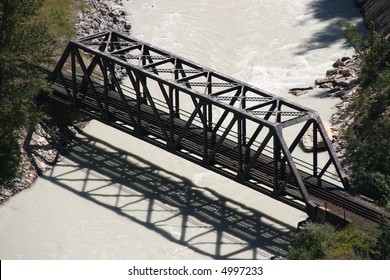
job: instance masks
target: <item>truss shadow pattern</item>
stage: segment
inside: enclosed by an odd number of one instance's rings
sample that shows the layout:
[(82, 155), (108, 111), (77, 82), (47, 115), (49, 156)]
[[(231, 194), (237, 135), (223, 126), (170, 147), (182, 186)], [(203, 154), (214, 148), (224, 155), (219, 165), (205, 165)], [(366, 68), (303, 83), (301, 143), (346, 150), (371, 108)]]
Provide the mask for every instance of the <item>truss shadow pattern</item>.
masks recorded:
[[(272, 255), (281, 256), (285, 251), (296, 229), (270, 216), (217, 193), (213, 189), (197, 187), (190, 180), (155, 165), (138, 156), (119, 149), (87, 134), (82, 132), (70, 145), (67, 153), (62, 158), (58, 164), (62, 166), (62, 172), (48, 175), (43, 174), (44, 178), (82, 197), (119, 214), (160, 234), (171, 241), (187, 247), (196, 252), (217, 259), (264, 259)], [(69, 181), (77, 182), (73, 184)]]
[[(320, 187), (325, 184), (329, 185), (328, 175), (347, 189), (348, 183), (318, 113), (312, 110), (256, 88), (141, 41), (132, 37), (113, 31), (107, 31), (69, 43), (55, 69), (49, 73), (54, 92), (51, 97), (107, 124), (171, 152), (282, 201), (299, 208), (304, 207), (310, 217), (314, 217), (317, 206), (308, 195), (307, 187)], [(293, 154), (303, 136), (309, 129), (313, 130), (314, 143), (312, 161), (300, 168)], [(317, 139), (323, 139), (327, 156), (325, 162), (318, 161), (320, 150), (317, 146)], [(284, 136), (283, 131), (292, 127), (296, 128), (297, 133), (295, 139), (288, 141)], [(331, 166), (335, 170), (335, 174), (329, 175)]]

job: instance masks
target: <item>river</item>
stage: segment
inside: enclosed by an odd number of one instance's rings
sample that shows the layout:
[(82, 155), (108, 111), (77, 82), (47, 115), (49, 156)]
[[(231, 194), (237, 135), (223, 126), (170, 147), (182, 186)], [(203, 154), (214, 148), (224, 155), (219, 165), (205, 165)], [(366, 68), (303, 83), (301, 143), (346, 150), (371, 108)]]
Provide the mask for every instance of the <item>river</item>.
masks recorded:
[[(307, 218), (306, 214), (253, 191), (191, 163), (149, 145), (93, 120), (72, 143), (67, 154), (61, 158), (55, 167), (41, 176), (31, 188), (17, 195), (0, 208), (0, 259), (222, 259), (226, 258), (265, 259), (284, 253), (298, 222)], [(321, 90), (315, 90), (298, 98), (287, 93), (290, 88), (312, 86), (315, 79), (323, 77), (336, 59), (353, 53), (352, 49), (345, 46), (339, 20), (359, 21), (361, 16), (351, 0), (250, 0), (244, 1), (222, 0), (208, 1), (153, 0), (145, 1), (131, 0), (123, 3), (131, 15), (132, 35), (169, 51), (273, 93), (318, 110), (323, 120), (328, 120), (339, 102), (337, 98), (323, 98)], [(232, 230), (224, 226), (224, 212), (239, 220), (239, 230)], [(198, 212), (191, 205), (200, 207)]]

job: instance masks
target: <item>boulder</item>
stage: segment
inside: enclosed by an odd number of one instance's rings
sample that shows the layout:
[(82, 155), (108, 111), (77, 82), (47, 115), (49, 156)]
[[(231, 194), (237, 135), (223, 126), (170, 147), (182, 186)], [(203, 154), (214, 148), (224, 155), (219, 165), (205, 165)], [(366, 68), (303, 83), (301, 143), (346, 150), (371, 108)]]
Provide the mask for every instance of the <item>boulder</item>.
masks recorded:
[[(311, 125), (303, 136), (301, 140), (301, 143), (304, 151), (309, 152), (313, 151), (314, 146), (313, 131), (313, 126)], [(318, 130), (317, 135), (317, 148), (320, 149), (324, 149), (325, 147), (325, 143), (322, 138)], [(324, 127), (326, 133), (331, 140), (333, 136), (333, 134), (330, 124), (327, 122), (323, 122)]]
[(330, 78), (325, 78), (323, 79), (316, 79), (315, 82), (316, 85), (320, 85), (330, 83), (332, 83), (333, 80)]
[(358, 78), (350, 77), (348, 78), (342, 78), (335, 80), (336, 87), (337, 86), (346, 88), (351, 87), (357, 85), (359, 82)]
[(333, 68), (334, 66), (335, 68), (345, 66), (345, 63), (339, 59), (333, 64)]
[(94, 34), (110, 29), (116, 30), (128, 33), (131, 28), (130, 17), (127, 16), (125, 10), (123, 6), (123, 1), (119, 0), (104, 0), (99, 1), (93, 0), (85, 0), (88, 6), (88, 7), (78, 14), (78, 21), (75, 25), (77, 36), (82, 37)]
[(289, 93), (295, 96), (299, 96), (307, 93), (309, 89), (310, 90), (311, 90), (314, 88), (312, 87), (306, 87), (302, 88), (291, 88), (289, 91)]
[(348, 77), (352, 75), (351, 70), (349, 69), (343, 69), (338, 72), (344, 77)]
[(125, 31), (126, 30), (130, 30), (132, 26), (130, 21), (126, 20), (124, 24)]
[(336, 74), (337, 74), (337, 69), (330, 69), (326, 71), (326, 75), (327, 77), (332, 76)]

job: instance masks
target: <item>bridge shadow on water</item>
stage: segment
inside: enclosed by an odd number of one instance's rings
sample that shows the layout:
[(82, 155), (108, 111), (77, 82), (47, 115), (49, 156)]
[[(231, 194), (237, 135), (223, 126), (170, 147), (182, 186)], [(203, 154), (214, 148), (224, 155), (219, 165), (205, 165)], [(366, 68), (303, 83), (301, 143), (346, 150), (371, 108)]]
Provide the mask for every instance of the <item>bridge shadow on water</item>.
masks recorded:
[[(52, 174), (43, 174), (44, 178), (86, 199), (110, 210), (126, 218), (160, 234), (167, 239), (215, 259), (263, 259), (273, 255), (280, 256), (285, 252), (294, 232), (295, 228), (259, 211), (248, 207), (232, 199), (225, 197), (210, 189), (197, 186), (189, 180), (172, 172), (155, 165), (138, 156), (117, 148), (108, 143), (82, 132), (71, 144), (67, 152), (57, 164), (61, 173), (55, 172), (57, 167), (53, 169)], [(145, 250), (149, 245), (145, 243)]]

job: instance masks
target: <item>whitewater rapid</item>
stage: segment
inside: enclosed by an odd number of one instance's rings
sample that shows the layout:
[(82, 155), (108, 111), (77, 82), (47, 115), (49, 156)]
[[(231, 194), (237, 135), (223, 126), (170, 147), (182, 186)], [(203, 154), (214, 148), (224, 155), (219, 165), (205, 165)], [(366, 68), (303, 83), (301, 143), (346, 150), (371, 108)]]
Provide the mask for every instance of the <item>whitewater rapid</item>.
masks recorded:
[[(202, 259), (219, 258), (266, 259), (283, 253), (299, 221), (306, 219), (306, 214), (132, 137), (93, 120), (72, 143), (67, 154), (63, 156), (53, 170), (47, 172), (29, 189), (16, 196), (0, 208), (0, 259)], [(290, 88), (312, 86), (315, 79), (323, 77), (336, 59), (353, 53), (352, 49), (345, 46), (340, 26), (342, 20), (356, 21), (360, 19), (359, 11), (353, 7), (353, 0), (249, 0), (245, 1), (227, 0), (204, 0), (192, 1), (170, 0), (130, 1), (123, 2), (131, 17), (133, 36), (218, 71), (317, 110), (325, 121), (335, 110), (336, 98), (321, 98), (321, 91), (315, 90), (298, 98), (287, 94)], [(205, 207), (219, 207), (246, 222), (246, 229), (241, 233), (233, 233), (221, 227), (224, 217), (200, 217), (183, 206), (183, 200), (188, 199), (189, 194), (194, 195), (189, 201)]]

